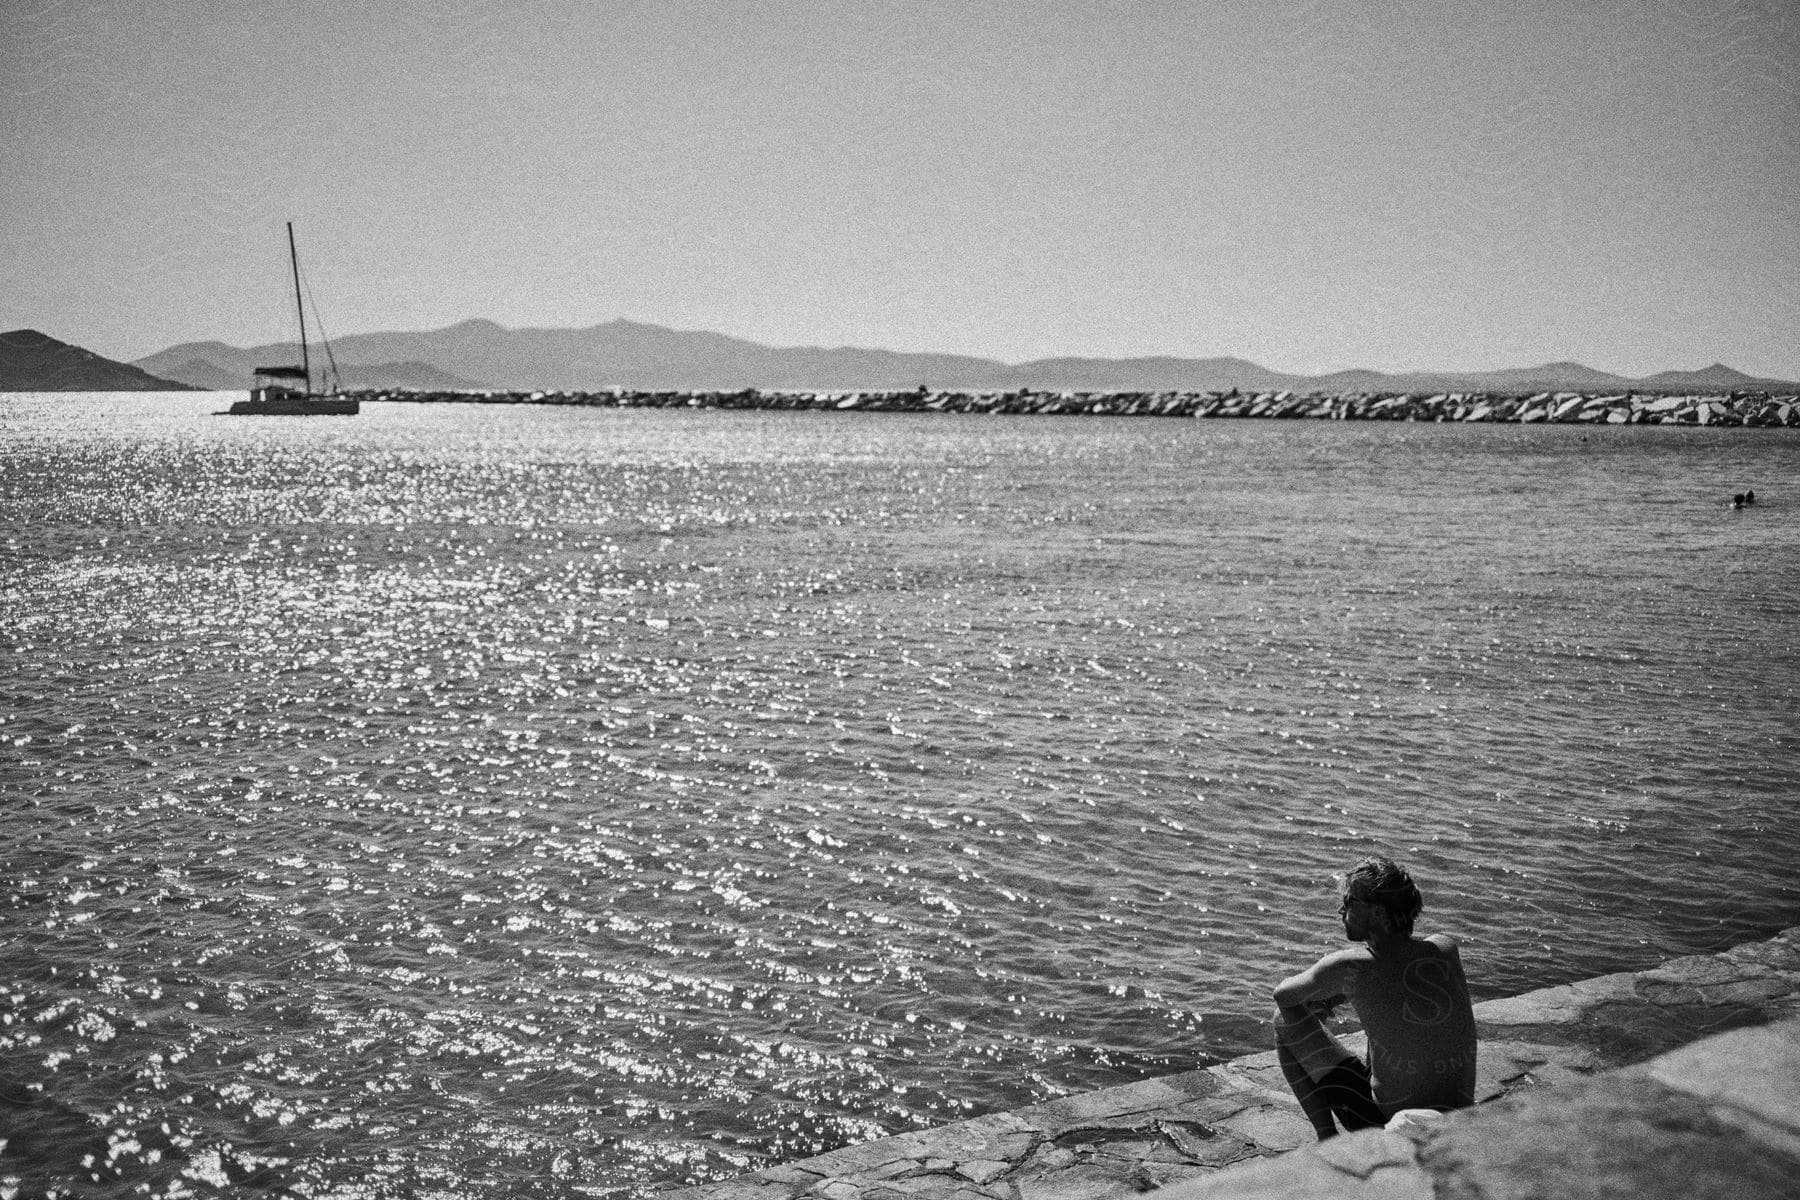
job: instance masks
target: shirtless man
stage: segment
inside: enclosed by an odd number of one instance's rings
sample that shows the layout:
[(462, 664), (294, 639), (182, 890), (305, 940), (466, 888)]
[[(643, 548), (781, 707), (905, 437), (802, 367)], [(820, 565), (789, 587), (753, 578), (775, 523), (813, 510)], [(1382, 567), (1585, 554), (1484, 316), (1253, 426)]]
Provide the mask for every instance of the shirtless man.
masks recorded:
[[(1338, 1133), (1334, 1118), (1346, 1131), (1383, 1125), (1401, 1109), (1451, 1109), (1472, 1103), (1476, 1068), (1476, 1030), (1456, 940), (1444, 934), (1416, 938), (1411, 930), (1423, 900), (1407, 872), (1387, 858), (1373, 856), (1342, 877), (1340, 914), (1347, 940), (1362, 944), (1325, 955), (1313, 966), (1283, 981), (1275, 990), (1278, 1062), (1321, 1141)], [(1323, 1023), (1333, 1008), (1348, 997), (1367, 1033), (1369, 1062), (1365, 1065), (1332, 1036)]]

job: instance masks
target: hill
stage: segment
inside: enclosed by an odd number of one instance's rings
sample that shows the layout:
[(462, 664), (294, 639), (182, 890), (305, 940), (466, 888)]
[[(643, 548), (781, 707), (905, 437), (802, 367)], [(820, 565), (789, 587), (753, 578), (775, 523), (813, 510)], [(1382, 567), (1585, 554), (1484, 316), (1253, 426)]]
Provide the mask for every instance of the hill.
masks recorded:
[(1661, 372), (1642, 381), (1647, 386), (1713, 391), (1751, 390), (1758, 387), (1759, 381), (1723, 364), (1716, 363), (1701, 370), (1688, 372), (1672, 371)]
[[(484, 384), (445, 372), (425, 362), (410, 361), (352, 365), (341, 364), (341, 387), (352, 389), (446, 391), (479, 390)], [(193, 357), (165, 366), (174, 355), (165, 352), (154, 357), (163, 374), (181, 383), (205, 390), (246, 390), (252, 385), (251, 366), (235, 368), (221, 366), (211, 358)], [(255, 366), (278, 360), (259, 351), (243, 351), (217, 343), (205, 343), (208, 352), (236, 364), (247, 361), (246, 356), (256, 357)], [(282, 347), (271, 349), (275, 356), (286, 352)], [(315, 383), (323, 386), (323, 381), (315, 370)], [(279, 361), (297, 361), (299, 356), (296, 347), (292, 359)]]
[(211, 391), (242, 390), (250, 386), (249, 381), (219, 367), (205, 358), (193, 358), (163, 371), (166, 377), (199, 389)]
[(458, 391), (479, 390), (488, 385), (442, 371), (428, 363), (416, 361), (360, 365), (341, 364), (341, 387), (348, 389), (406, 390), (426, 391)]
[[(642, 390), (894, 390), (918, 387), (978, 390), (1124, 391), (1475, 392), (1526, 394), (1542, 391), (1800, 391), (1794, 382), (1756, 379), (1719, 365), (1700, 372), (1665, 372), (1645, 380), (1632, 380), (1571, 362), (1487, 372), (1418, 372), (1393, 374), (1358, 369), (1314, 377), (1278, 372), (1239, 358), (1140, 357), (1119, 359), (1060, 357), (1015, 364), (980, 357), (845, 347), (772, 347), (718, 333), (680, 330), (622, 319), (582, 329), (506, 328), (487, 320), (471, 320), (437, 330), (353, 335), (331, 343), (347, 386), (470, 389), (600, 390), (614, 386)], [(242, 349), (215, 342), (181, 344), (135, 362), (154, 374), (195, 380), (219, 377), (196, 369), (196, 362), (246, 381), (255, 364), (298, 361), (298, 345), (284, 342)], [(430, 371), (457, 382), (428, 382)]]
[[(621, 320), (584, 329), (504, 328), (490, 321), (470, 320), (438, 330), (365, 334), (333, 339), (332, 348), (349, 384), (355, 368), (401, 363), (420, 364), (454, 377), (498, 388), (593, 389), (615, 386), (683, 390), (803, 387), (907, 387), (949, 378), (965, 386), (984, 386), (988, 376), (1007, 369), (1004, 364), (981, 359), (848, 348), (774, 348), (716, 333), (678, 330)], [(197, 358), (247, 378), (256, 364), (299, 360), (297, 343), (279, 343), (240, 349), (214, 342), (178, 345), (136, 361), (147, 371), (175, 371)]]
[(31, 391), (192, 391), (189, 385), (152, 374), (136, 366), (109, 359), (31, 328), (0, 333), (0, 392)]

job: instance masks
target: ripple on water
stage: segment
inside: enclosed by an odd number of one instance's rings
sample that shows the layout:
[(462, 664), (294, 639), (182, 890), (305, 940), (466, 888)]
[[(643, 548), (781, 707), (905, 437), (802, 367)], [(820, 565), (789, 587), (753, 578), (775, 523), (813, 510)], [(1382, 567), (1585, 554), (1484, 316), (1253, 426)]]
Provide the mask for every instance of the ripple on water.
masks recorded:
[(117, 404), (100, 423), (7, 400), (0, 734), (9, 973), (0, 992), (0, 1045), (35, 1180), (154, 1191), (283, 1183), (304, 1194), (587, 1194), (701, 1177), (1261, 1048), (1268, 982), (1331, 941), (1329, 871), (1376, 847), (1406, 856), (1426, 879), (1431, 916), (1464, 936), (1477, 988), (1489, 995), (1645, 962), (1793, 923), (1795, 659), (1782, 625), (1796, 579), (1776, 521), (1695, 528), (1707, 480), (1791, 475), (1794, 438), (1676, 439), (1625, 429), (1600, 449), (1550, 429), (1296, 428), (1294, 423), (839, 420), (802, 414), (482, 411), (379, 404), (333, 428), (210, 421), (202, 401)]

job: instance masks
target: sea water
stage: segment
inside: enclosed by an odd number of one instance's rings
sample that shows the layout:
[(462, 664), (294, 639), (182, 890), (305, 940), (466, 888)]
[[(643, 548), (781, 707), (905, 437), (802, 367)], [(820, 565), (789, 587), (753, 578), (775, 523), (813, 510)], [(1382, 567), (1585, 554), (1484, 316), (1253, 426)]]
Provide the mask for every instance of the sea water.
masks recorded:
[(1800, 921), (1800, 650), (1800, 435), (1792, 430), (1403, 424), (366, 404), (357, 418), (225, 418), (221, 396), (0, 396), (0, 1188), (140, 1196), (288, 1188), (299, 1196), (627, 1196), (1264, 1048), (1271, 984), (1339, 938), (1331, 873), (1374, 851), (1404, 858), (1426, 890), (1424, 927), (1456, 933), (1483, 998), (1725, 946)]

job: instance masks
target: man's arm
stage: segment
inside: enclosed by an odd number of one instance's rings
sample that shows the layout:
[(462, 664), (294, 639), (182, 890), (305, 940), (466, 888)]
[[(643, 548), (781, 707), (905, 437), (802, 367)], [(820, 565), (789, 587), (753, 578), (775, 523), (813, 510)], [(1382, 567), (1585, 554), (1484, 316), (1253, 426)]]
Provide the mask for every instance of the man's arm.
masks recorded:
[(1327, 955), (1312, 966), (1282, 981), (1274, 990), (1274, 1000), (1285, 1016), (1300, 1015), (1317, 1010), (1320, 1005), (1327, 1009), (1342, 1000), (1350, 991), (1356, 966), (1364, 956), (1360, 950), (1346, 950)]
[(1336, 952), (1322, 958), (1311, 967), (1281, 982), (1273, 991), (1278, 1010), (1275, 1029), (1278, 1062), (1299, 1103), (1321, 1140), (1338, 1132), (1332, 1114), (1335, 1100), (1322, 1085), (1332, 1072), (1354, 1057), (1325, 1027), (1324, 1021), (1333, 1005), (1344, 998), (1353, 985), (1357, 953)]

